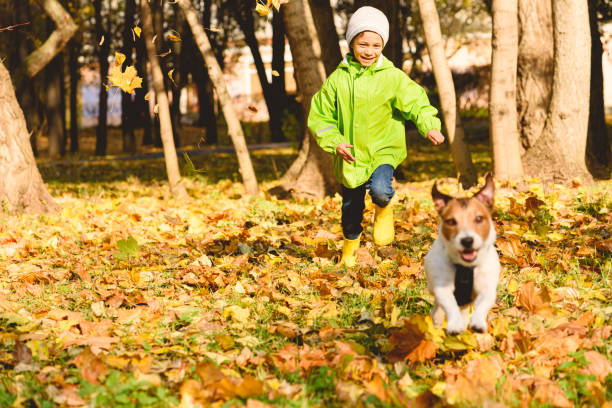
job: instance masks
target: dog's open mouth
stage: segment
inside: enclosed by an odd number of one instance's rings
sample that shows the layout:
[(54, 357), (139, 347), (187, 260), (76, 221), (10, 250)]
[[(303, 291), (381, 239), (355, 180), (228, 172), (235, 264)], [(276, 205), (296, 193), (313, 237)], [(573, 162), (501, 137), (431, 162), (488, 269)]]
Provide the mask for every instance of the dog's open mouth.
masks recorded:
[(461, 255), (462, 259), (467, 262), (471, 262), (474, 261), (477, 255), (477, 251), (474, 249), (467, 249), (463, 251), (462, 250)]

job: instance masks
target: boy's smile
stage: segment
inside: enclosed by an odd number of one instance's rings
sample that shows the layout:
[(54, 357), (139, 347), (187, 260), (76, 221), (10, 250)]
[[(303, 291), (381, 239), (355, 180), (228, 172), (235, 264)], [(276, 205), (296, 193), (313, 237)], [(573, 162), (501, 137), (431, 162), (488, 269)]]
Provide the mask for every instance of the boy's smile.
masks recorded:
[(355, 37), (352, 43), (353, 52), (356, 58), (362, 66), (367, 67), (371, 66), (379, 57), (383, 48), (383, 38), (378, 34), (371, 31), (364, 31)]

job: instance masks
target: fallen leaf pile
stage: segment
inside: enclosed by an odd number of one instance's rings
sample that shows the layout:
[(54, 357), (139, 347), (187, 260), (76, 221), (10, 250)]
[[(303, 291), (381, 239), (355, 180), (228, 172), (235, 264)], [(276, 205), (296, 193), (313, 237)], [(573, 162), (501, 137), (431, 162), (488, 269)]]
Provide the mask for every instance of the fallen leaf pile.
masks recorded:
[(490, 314), (488, 334), (468, 331), (453, 337), (434, 327), (429, 316), (434, 298), (425, 289), (422, 261), (437, 233), (437, 218), (428, 194), (434, 180), (397, 185), (395, 244), (379, 249), (371, 243), (372, 204), (368, 203), (365, 213), (365, 232), (356, 268), (347, 270), (336, 266), (342, 242), (339, 196), (313, 201), (278, 200), (264, 193), (252, 198), (243, 195), (241, 185), (227, 180), (212, 184), (196, 177), (184, 179), (191, 198), (174, 201), (164, 185), (135, 179), (97, 184), (56, 183), (49, 186), (63, 210), (55, 215), (25, 215), (4, 213), (0, 223), (0, 406), (110, 406), (114, 407), (211, 406), (416, 406), (605, 406), (612, 397), (612, 287), (612, 198), (610, 182), (572, 188), (553, 186), (545, 192), (537, 180), (522, 189), (498, 183), (495, 217), (502, 266), (497, 302)]

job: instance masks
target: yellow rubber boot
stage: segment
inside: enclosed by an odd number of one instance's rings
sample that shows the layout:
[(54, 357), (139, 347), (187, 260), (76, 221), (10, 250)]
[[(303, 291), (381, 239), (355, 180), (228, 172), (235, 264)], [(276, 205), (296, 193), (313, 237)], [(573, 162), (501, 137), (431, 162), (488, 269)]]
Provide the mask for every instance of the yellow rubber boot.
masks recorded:
[(385, 246), (391, 244), (394, 238), (393, 209), (390, 202), (386, 207), (380, 207), (374, 204), (375, 210), (375, 216), (373, 230), (373, 236), (375, 244), (379, 246)]
[(354, 267), (356, 264), (356, 258), (355, 253), (360, 245), (360, 237), (353, 240), (351, 240), (344, 238), (342, 253), (342, 257), (339, 264), (343, 264), (347, 267)]

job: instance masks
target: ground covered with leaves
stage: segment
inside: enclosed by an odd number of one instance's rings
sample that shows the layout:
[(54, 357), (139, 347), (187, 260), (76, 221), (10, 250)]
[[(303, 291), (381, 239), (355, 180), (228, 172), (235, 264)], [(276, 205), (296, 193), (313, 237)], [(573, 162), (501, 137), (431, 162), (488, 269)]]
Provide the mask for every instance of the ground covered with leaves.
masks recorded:
[[(433, 327), (429, 316), (433, 298), (425, 289), (422, 260), (436, 236), (437, 217), (429, 196), (435, 173), (431, 169), (446, 169), (449, 163), (415, 159), (401, 174), (412, 182), (398, 181), (395, 214), (396, 242), (378, 249), (371, 241), (372, 204), (366, 207), (364, 236), (356, 267), (348, 270), (335, 266), (341, 246), (340, 196), (314, 201), (280, 201), (263, 192), (255, 197), (243, 196), (241, 184), (210, 175), (231, 173), (232, 160), (208, 157), (198, 164), (209, 173), (195, 172), (185, 180), (191, 198), (178, 201), (170, 198), (166, 184), (145, 175), (162, 162), (141, 163), (142, 177), (123, 177), (134, 165), (116, 163), (102, 171), (91, 163), (70, 169), (40, 166), (62, 211), (52, 215), (2, 214), (0, 225), (0, 406), (190, 407), (195, 406), (385, 406), (602, 406), (612, 399), (612, 286), (612, 182), (600, 182), (594, 185), (553, 186), (545, 190), (535, 179), (517, 186), (497, 183), (495, 220), (503, 270), (487, 333), (450, 336)], [(261, 154), (254, 161), (272, 174), (282, 172), (294, 156)], [(78, 181), (90, 173), (105, 177), (98, 183)], [(458, 190), (451, 178), (440, 188), (451, 194)], [(69, 170), (73, 181), (60, 177)], [(264, 190), (275, 182), (263, 181)]]

